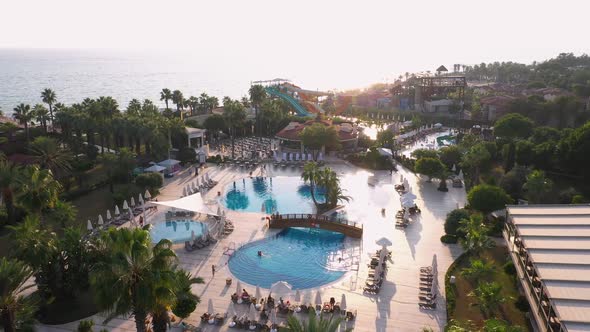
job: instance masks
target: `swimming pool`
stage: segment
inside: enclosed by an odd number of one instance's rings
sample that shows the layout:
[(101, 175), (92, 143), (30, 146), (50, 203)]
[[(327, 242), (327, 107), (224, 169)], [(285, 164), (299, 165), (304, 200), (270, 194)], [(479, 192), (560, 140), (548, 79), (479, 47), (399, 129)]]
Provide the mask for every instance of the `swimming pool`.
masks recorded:
[[(231, 183), (226, 187), (225, 194), (221, 199), (222, 204), (229, 209), (248, 212), (265, 212), (269, 214), (277, 212), (282, 214), (293, 213), (315, 213), (315, 207), (311, 198), (310, 187), (303, 182), (299, 177), (292, 177), (281, 176), (277, 177), (262, 177), (246, 178)], [(319, 187), (316, 191), (316, 199), (320, 202), (324, 202), (325, 198), (323, 190)]]
[[(316, 229), (289, 228), (282, 231), (275, 236), (259, 240), (245, 245), (236, 251), (229, 260), (229, 267), (234, 276), (249, 284), (267, 288), (277, 281), (285, 281), (292, 285), (293, 289), (304, 289), (316, 287), (336, 281), (344, 275), (346, 262), (338, 262), (339, 253), (343, 248), (344, 235), (337, 233)], [(262, 257), (258, 256), (258, 251), (262, 251)]]
[(156, 223), (150, 230), (152, 242), (156, 243), (163, 239), (167, 239), (175, 243), (179, 243), (190, 240), (192, 232), (193, 230), (196, 238), (202, 235), (207, 226), (200, 222), (188, 220), (177, 220), (175, 221), (168, 221)]

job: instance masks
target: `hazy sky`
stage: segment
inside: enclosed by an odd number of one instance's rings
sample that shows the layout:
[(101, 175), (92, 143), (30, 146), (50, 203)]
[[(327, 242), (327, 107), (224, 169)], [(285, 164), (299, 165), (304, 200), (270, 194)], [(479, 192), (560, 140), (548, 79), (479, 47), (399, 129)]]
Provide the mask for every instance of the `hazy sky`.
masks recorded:
[(322, 0), (268, 1), (243, 0), (235, 1), (210, 0), (196, 1), (96, 0), (0, 0), (0, 48), (105, 48), (164, 51), (169, 53), (192, 52), (197, 57), (233, 68), (259, 68), (263, 78), (283, 74), (305, 81), (312, 74), (315, 82), (323, 87), (348, 88), (392, 78), (406, 71), (433, 70), (440, 64), (451, 66), (455, 63), (471, 64), (484, 61), (505, 60), (528, 62), (550, 58), (561, 52), (590, 53), (589, 26), (590, 1), (577, 0), (546, 1), (542, 0), (478, 1), (407, 0), (369, 1), (326, 1)]

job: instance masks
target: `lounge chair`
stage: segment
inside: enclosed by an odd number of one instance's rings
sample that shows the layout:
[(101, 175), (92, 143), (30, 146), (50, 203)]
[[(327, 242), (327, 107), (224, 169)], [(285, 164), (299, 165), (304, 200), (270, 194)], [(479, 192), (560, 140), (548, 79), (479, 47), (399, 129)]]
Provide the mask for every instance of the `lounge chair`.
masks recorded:
[(421, 310), (422, 309), (432, 310), (436, 309), (436, 302), (428, 303), (430, 302), (421, 302), (418, 304)]
[(185, 241), (185, 250), (189, 251), (190, 252), (194, 250), (193, 244), (192, 246), (189, 241)]

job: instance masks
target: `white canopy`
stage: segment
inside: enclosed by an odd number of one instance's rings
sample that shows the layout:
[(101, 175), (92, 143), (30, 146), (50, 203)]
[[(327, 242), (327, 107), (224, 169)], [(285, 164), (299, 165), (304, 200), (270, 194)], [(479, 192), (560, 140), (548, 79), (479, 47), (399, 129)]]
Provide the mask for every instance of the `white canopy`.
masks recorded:
[(291, 292), (292, 288), (292, 286), (288, 283), (284, 281), (280, 281), (271, 285), (271, 292), (281, 295), (285, 295)]
[(162, 166), (156, 165), (154, 165), (144, 169), (144, 172), (161, 172), (165, 170), (167, 168)]
[(157, 165), (165, 167), (170, 167), (176, 165), (180, 163), (180, 161), (173, 159), (168, 159), (157, 163)]
[(115, 205), (115, 214), (116, 216), (120, 215), (120, 211), (117, 205)]
[(200, 192), (195, 194), (180, 198), (176, 200), (170, 201), (153, 201), (152, 203), (184, 210), (215, 216), (217, 216), (217, 214), (206, 206)]
[(104, 221), (102, 215), (99, 214), (98, 219), (98, 225), (103, 225), (104, 223)]
[(392, 150), (387, 148), (377, 148), (378, 153), (382, 156), (388, 157), (392, 157), (393, 155)]
[(150, 192), (146, 189), (146, 191), (144, 195), (145, 199), (150, 199), (151, 197), (151, 196)]
[(90, 220), (88, 220), (87, 223), (87, 230), (91, 231), (93, 228), (92, 224)]

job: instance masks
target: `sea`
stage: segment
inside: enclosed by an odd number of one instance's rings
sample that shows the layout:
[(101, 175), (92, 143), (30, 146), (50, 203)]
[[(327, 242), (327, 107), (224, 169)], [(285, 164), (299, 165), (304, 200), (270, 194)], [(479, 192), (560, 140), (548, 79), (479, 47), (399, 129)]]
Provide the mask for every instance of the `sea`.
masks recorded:
[(19, 103), (34, 104), (41, 103), (41, 91), (46, 88), (51, 88), (56, 92), (58, 101), (67, 105), (79, 102), (88, 97), (111, 96), (117, 100), (121, 109), (125, 109), (131, 99), (149, 99), (163, 107), (164, 103), (159, 100), (161, 88), (177, 89), (183, 92), (184, 97), (197, 96), (204, 92), (217, 97), (229, 96), (236, 99), (247, 94), (251, 80), (261, 79), (252, 71), (233, 68), (231, 63), (216, 62), (193, 55), (144, 52), (129, 52), (105, 50), (31, 49), (0, 49), (0, 109), (7, 115), (11, 114), (14, 107)]

